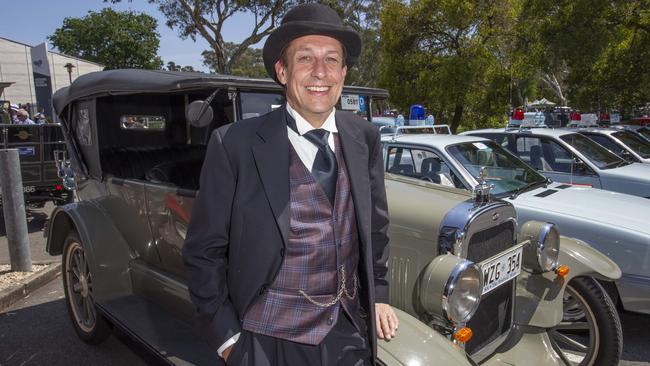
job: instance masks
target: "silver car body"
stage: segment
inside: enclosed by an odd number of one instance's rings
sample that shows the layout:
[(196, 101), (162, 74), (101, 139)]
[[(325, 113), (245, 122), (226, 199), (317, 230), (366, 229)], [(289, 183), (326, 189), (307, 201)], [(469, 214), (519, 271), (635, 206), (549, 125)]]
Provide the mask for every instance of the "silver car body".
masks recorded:
[[(558, 183), (549, 184), (525, 191), (515, 197), (509, 196), (500, 197), (515, 206), (520, 224), (532, 219), (555, 223), (564, 235), (576, 238), (584, 241), (616, 262), (623, 273), (622, 278), (616, 282), (616, 288), (622, 304), (626, 310), (650, 314), (650, 225), (646, 222), (650, 216), (650, 204), (646, 199), (631, 195), (603, 190)], [(415, 147), (433, 152), (444, 162), (458, 179), (443, 179), (442, 184), (451, 187), (470, 190), (478, 184), (477, 179), (459, 162), (450, 154), (447, 147), (458, 144), (483, 142), (489, 144), (490, 140), (474, 136), (444, 135), (427, 135), (403, 135), (383, 138), (385, 153), (390, 146)]]
[[(570, 155), (563, 158), (564, 162), (576, 166), (567, 160), (571, 159), (576, 160), (587, 168), (585, 172), (571, 171), (559, 171), (545, 164), (541, 168), (537, 168), (542, 174), (558, 182), (576, 185), (584, 185), (602, 189), (630, 194), (643, 197), (650, 198), (650, 165), (639, 163), (628, 163), (599, 145), (606, 153), (612, 155), (608, 157), (611, 161), (620, 160), (619, 166), (602, 168), (589, 158), (585, 154), (568, 143), (564, 139), (585, 137), (577, 132), (559, 129), (534, 128), (530, 129), (487, 129), (465, 132), (460, 135), (470, 135), (484, 137), (494, 140), (506, 148), (506, 144), (517, 144), (520, 138), (537, 138), (552, 142), (565, 153)], [(509, 150), (530, 164), (531, 160), (528, 156), (516, 153), (510, 146)], [(518, 139), (513, 143), (512, 138)]]

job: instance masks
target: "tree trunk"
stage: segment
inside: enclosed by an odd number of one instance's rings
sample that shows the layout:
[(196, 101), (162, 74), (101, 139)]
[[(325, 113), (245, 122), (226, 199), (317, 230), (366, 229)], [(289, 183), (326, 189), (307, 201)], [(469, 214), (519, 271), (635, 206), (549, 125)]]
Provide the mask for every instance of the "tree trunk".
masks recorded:
[(452, 134), (456, 134), (457, 129), (460, 125), (462, 114), (463, 114), (464, 106), (462, 105), (457, 104), (455, 107), (451, 126), (450, 127)]

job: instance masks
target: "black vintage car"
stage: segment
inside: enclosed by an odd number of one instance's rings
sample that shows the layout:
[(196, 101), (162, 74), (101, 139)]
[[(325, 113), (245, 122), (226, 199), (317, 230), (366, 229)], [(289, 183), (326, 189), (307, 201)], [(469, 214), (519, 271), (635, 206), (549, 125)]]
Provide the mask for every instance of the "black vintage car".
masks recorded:
[(68, 203), (73, 200), (73, 193), (61, 180), (55, 161), (55, 151), (66, 152), (66, 141), (60, 124), (45, 124), (41, 125), (29, 124), (0, 124), (0, 149), (18, 149), (19, 154), (25, 203), (31, 206), (42, 207), (47, 201), (51, 201), (58, 205)]
[[(62, 275), (67, 307), (77, 334), (88, 343), (100, 343), (110, 332), (111, 326), (121, 328), (171, 364), (222, 365), (215, 349), (200, 341), (193, 328), (194, 307), (190, 301), (181, 252), (199, 186), (199, 177), (210, 133), (214, 128), (268, 112), (284, 103), (283, 90), (272, 80), (217, 75), (143, 70), (113, 70), (84, 75), (54, 95), (54, 107), (66, 130), (71, 169), (79, 201), (54, 209), (47, 232), (47, 252), (53, 255), (62, 255)], [(575, 239), (561, 237), (553, 223), (530, 222), (518, 233), (515, 211), (510, 203), (490, 200), (488, 187), (472, 196), (466, 192), (441, 189), (432, 184), (386, 174), (386, 190), (391, 209), (389, 274), (390, 298), (400, 322), (399, 335), (390, 341), (378, 341), (378, 365), (494, 365), (513, 364), (540, 365), (594, 365), (589, 356), (570, 363), (564, 351), (555, 349), (548, 336), (562, 320), (566, 283), (574, 276), (595, 276), (612, 279), (620, 278), (620, 269), (609, 259)], [(345, 86), (338, 108), (354, 111), (372, 122), (372, 115), (379, 116), (388, 94), (386, 90)], [(604, 347), (594, 342), (596, 364), (616, 364), (621, 347)], [(264, 273), (272, 281), (274, 273)]]

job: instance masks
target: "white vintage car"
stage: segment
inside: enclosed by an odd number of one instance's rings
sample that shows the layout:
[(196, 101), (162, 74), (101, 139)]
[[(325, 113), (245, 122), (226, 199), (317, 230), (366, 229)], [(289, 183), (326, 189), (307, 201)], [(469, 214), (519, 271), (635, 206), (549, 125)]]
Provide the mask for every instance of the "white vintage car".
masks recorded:
[(455, 189), (472, 190), (483, 181), (493, 185), (492, 194), (515, 205), (520, 224), (530, 220), (540, 220), (556, 224), (563, 235), (583, 240), (615, 261), (623, 272), (622, 278), (618, 281), (603, 284), (614, 301), (618, 301), (625, 310), (650, 314), (650, 226), (647, 221), (650, 216), (650, 204), (647, 199), (626, 194), (553, 182), (541, 174), (494, 141), (474, 136), (419, 134), (397, 134), (382, 137), (386, 161), (386, 172), (413, 177)]

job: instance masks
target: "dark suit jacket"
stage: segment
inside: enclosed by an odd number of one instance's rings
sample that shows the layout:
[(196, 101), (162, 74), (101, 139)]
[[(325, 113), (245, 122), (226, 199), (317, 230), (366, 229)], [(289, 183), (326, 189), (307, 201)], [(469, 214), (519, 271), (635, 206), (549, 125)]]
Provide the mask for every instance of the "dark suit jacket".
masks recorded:
[[(290, 218), (289, 165), (289, 142), (283, 107), (263, 116), (234, 123), (214, 131), (209, 144), (201, 175), (200, 190), (194, 204), (191, 221), (183, 248), (183, 255), (189, 278), (189, 288), (192, 300), (197, 307), (200, 324), (208, 341), (215, 350), (236, 333), (241, 332), (241, 320), (249, 307), (272, 282), (280, 268), (289, 231)], [(361, 305), (366, 310), (370, 342), (375, 356), (376, 348), (374, 302), (388, 303), (388, 285), (386, 280), (388, 252), (388, 216), (385, 192), (382, 152), (378, 130), (370, 123), (351, 113), (336, 111), (336, 122), (345, 160), (348, 168), (360, 239), (360, 256), (359, 271)]]

